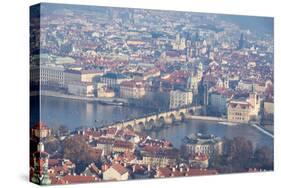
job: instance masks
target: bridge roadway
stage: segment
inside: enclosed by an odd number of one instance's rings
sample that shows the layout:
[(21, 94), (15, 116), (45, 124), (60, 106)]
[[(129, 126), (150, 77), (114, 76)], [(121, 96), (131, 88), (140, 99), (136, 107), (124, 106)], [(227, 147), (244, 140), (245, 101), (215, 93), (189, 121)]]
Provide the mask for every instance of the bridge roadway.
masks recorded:
[(136, 118), (123, 121), (115, 122), (111, 124), (103, 126), (106, 127), (126, 128), (130, 127), (137, 131), (144, 129), (150, 129), (153, 127), (161, 126), (165, 124), (170, 124), (175, 121), (179, 121), (185, 118), (187, 118), (195, 113), (197, 113), (203, 107), (199, 106), (191, 106), (193, 107), (188, 107), (175, 109), (164, 112), (154, 113), (148, 114), (144, 116)]

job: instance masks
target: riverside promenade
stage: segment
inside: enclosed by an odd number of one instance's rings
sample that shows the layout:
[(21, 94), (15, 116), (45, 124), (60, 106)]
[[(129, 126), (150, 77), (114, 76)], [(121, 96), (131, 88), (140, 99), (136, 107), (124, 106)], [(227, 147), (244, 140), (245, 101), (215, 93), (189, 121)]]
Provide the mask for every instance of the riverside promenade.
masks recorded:
[(77, 100), (81, 100), (91, 102), (112, 102), (116, 100), (120, 101), (118, 102), (124, 102), (122, 103), (127, 104), (128, 102), (128, 100), (121, 98), (98, 98), (91, 96), (92, 97), (80, 96), (72, 95), (59, 92), (53, 91), (41, 90), (40, 94), (42, 95), (40, 96), (46, 96), (62, 98), (69, 99)]

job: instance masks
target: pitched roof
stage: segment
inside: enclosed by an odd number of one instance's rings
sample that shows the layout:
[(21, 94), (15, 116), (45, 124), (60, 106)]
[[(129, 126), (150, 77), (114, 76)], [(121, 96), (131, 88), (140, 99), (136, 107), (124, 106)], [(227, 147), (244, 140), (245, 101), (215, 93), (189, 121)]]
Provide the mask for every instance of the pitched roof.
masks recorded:
[(193, 176), (208, 175), (213, 175), (218, 174), (217, 170), (207, 169), (189, 169), (189, 171), (187, 173), (188, 176)]
[(115, 164), (114, 165), (113, 163), (112, 168), (116, 171), (121, 175), (122, 175), (128, 172), (128, 170), (120, 164), (118, 163)]
[(36, 124), (35, 125), (33, 128), (33, 129), (42, 130), (46, 130), (44, 129), (48, 130), (49, 129), (43, 122), (39, 122)]
[(93, 182), (95, 181), (95, 177), (89, 176), (77, 176), (71, 175), (67, 175), (63, 177), (63, 180), (68, 183), (70, 184), (77, 183), (88, 183)]
[(172, 172), (168, 167), (160, 167), (159, 166), (158, 171), (159, 176), (166, 177), (170, 177)]

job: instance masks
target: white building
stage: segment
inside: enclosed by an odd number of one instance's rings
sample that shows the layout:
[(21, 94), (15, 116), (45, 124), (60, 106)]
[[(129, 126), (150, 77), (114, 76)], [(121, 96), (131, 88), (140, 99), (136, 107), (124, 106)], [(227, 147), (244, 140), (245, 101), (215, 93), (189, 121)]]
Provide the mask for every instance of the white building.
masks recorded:
[(191, 91), (177, 90), (174, 90), (170, 91), (170, 109), (178, 108), (181, 107), (191, 104), (193, 99), (193, 93)]
[(199, 133), (195, 134), (197, 135), (193, 135), (185, 138), (184, 140), (183, 147), (184, 151), (187, 156), (193, 156), (196, 154), (203, 154), (208, 156), (211, 157), (216, 154), (221, 155), (223, 152), (223, 143), (222, 139), (213, 135), (206, 135)]
[(40, 82), (42, 86), (62, 87), (64, 86), (64, 70), (63, 66), (59, 65), (50, 64), (48, 65), (41, 65), (40, 68)]

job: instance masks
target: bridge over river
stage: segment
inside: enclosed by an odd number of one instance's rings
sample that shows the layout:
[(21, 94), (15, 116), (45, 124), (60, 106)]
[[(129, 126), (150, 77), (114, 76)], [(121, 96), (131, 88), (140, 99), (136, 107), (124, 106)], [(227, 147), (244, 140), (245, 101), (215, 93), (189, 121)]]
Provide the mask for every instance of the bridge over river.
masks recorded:
[(169, 111), (148, 114), (142, 117), (135, 118), (117, 122), (111, 124), (103, 126), (106, 127), (127, 128), (131, 128), (136, 131), (147, 130), (151, 130), (149, 129), (160, 127), (167, 124), (171, 124), (174, 122), (183, 120), (188, 118), (188, 117), (198, 113), (201, 112), (202, 107), (200, 106), (194, 106), (190, 107), (187, 107), (169, 110)]

